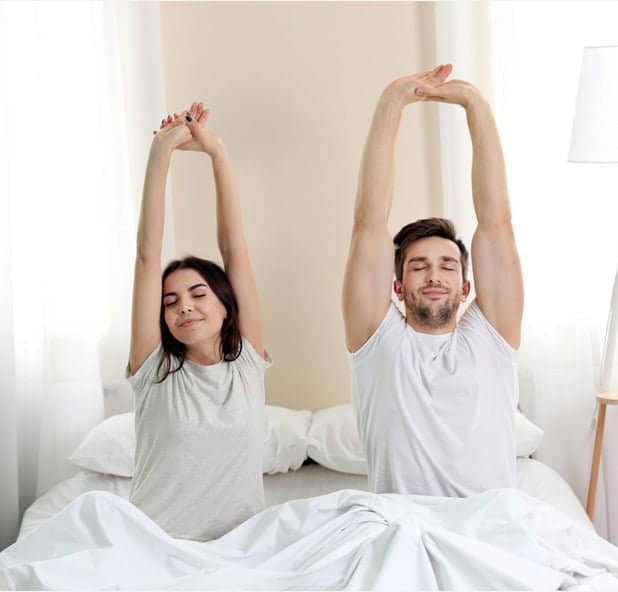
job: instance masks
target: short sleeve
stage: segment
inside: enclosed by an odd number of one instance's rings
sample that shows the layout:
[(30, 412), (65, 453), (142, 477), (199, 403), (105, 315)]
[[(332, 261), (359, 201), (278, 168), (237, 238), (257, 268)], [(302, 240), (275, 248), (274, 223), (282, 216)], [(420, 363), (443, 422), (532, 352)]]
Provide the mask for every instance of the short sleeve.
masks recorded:
[(492, 345), (512, 359), (518, 358), (518, 350), (514, 349), (500, 334), (491, 324), (487, 319), (478, 306), (475, 299), (464, 313), (461, 319), (460, 324), (471, 327), (475, 326), (481, 328), (490, 341)]
[(265, 353), (267, 358), (262, 358), (248, 340), (243, 337), (242, 340), (242, 350), (238, 360), (245, 365), (259, 370), (263, 372), (272, 365), (272, 361), (267, 351)]
[(395, 329), (405, 326), (405, 318), (391, 299), (391, 303), (383, 320), (374, 332), (360, 348), (353, 352), (348, 351), (351, 361), (355, 363), (371, 355)]
[(157, 347), (151, 353), (141, 365), (135, 374), (131, 376), (129, 374), (129, 363), (125, 370), (125, 376), (135, 392), (143, 390), (146, 385), (156, 379), (155, 377), (163, 350), (162, 345), (160, 342)]

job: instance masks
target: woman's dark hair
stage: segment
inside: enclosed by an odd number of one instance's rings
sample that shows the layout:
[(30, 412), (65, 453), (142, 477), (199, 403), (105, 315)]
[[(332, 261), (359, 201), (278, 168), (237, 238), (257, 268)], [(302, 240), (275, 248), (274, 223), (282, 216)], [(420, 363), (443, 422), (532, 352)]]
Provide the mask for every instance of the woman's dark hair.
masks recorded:
[(403, 227), (396, 235), (393, 240), (395, 248), (395, 272), (397, 280), (402, 281), (403, 275), (403, 267), (405, 259), (406, 250), (410, 244), (418, 240), (432, 236), (436, 236), (453, 241), (458, 247), (460, 251), (460, 259), (463, 281), (466, 282), (469, 255), (464, 243), (456, 237), (456, 232), (453, 223), (447, 219), (434, 217), (432, 218), (420, 219)]
[[(187, 256), (180, 260), (173, 260), (168, 264), (163, 272), (161, 286), (163, 286), (166, 278), (172, 273), (181, 269), (193, 269), (199, 273), (224, 306), (227, 313), (222, 325), (221, 334), (220, 353), (224, 361), (232, 361), (238, 358), (242, 350), (242, 343), (239, 324), (239, 314), (237, 301), (231, 284), (224, 270), (214, 262), (193, 256)], [(164, 353), (157, 370), (157, 376), (164, 362), (166, 362), (165, 374), (162, 379), (156, 382), (161, 383), (171, 374), (181, 369), (184, 364), (187, 346), (174, 338), (165, 321), (163, 299), (161, 300), (160, 319), (159, 318), (162, 346)], [(176, 359), (178, 366), (172, 370), (172, 357)]]

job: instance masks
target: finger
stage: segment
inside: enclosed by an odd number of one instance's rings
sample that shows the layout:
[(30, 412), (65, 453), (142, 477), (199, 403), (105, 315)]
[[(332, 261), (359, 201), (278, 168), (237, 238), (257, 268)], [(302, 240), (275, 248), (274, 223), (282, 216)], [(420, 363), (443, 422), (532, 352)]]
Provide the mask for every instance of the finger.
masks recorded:
[(428, 99), (432, 99), (433, 100), (439, 97), (439, 95), (436, 91), (434, 87), (427, 85), (419, 85), (415, 90), (415, 95)]
[[(197, 106), (197, 110), (196, 119), (200, 124), (203, 124), (206, 120), (208, 116), (208, 111), (204, 106), (203, 102), (199, 102)], [(204, 114), (206, 114), (205, 118)]]
[(439, 77), (444, 78), (446, 78), (451, 75), (452, 71), (453, 71), (453, 67), (451, 64), (447, 64), (443, 70), (439, 73)]
[(450, 75), (452, 71), (452, 64), (447, 64), (442, 66), (438, 71), (434, 72), (430, 78), (437, 81), (442, 81), (446, 79)]
[(204, 109), (200, 114), (198, 118), (198, 122), (200, 125), (204, 125), (208, 118), (210, 114), (210, 110), (208, 109)]
[(440, 71), (443, 67), (443, 65), (440, 65), (435, 68), (422, 73), (419, 77), (419, 78), (426, 79), (435, 77)]

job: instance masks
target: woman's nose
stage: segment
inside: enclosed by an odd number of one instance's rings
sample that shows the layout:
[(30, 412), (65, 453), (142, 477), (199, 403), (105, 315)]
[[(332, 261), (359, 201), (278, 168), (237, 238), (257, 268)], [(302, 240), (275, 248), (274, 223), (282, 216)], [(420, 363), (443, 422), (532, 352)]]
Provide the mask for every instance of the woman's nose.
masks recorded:
[(181, 303), (180, 309), (182, 313), (189, 312), (192, 310), (190, 303)]

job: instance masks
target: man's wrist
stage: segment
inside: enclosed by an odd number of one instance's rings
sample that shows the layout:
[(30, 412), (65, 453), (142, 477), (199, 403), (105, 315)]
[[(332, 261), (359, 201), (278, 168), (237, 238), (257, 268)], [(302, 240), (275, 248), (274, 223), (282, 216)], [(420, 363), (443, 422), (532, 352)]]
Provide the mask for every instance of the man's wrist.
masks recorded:
[(471, 112), (479, 112), (485, 110), (489, 110), (491, 113), (491, 107), (487, 100), (480, 94), (475, 92), (476, 93), (469, 93), (464, 104), (462, 105), (466, 111)]
[(379, 105), (385, 107), (403, 109), (407, 103), (403, 88), (395, 81), (387, 86), (382, 93), (379, 100)]

